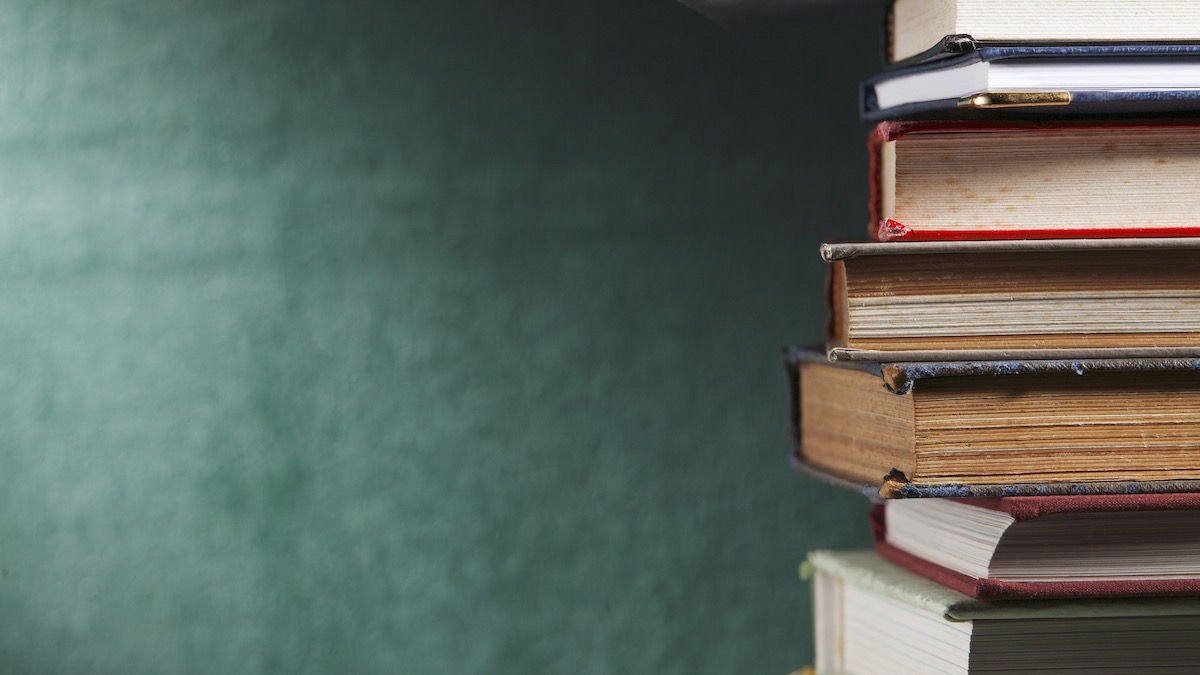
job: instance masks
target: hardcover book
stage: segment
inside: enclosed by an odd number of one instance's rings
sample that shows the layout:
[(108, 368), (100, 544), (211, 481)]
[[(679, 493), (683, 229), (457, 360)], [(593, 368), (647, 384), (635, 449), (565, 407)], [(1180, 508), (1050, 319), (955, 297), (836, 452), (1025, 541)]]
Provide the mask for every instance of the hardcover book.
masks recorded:
[(1094, 673), (1191, 672), (1200, 661), (1200, 597), (1108, 598), (1104, 599), (983, 601), (971, 598), (883, 560), (872, 551), (830, 552), (811, 552), (801, 572), (813, 583), (816, 666), (817, 673), (1027, 673), (1080, 672)]
[(871, 224), (876, 240), (935, 240), (1194, 236), (1200, 233), (1200, 124), (1187, 121), (1104, 122), (1071, 120), (1033, 122), (960, 120), (928, 122), (885, 122), (876, 126), (869, 138), (871, 165)]
[(1168, 494), (1036, 496), (971, 499), (931, 499), (895, 500), (873, 505), (871, 521), (877, 551), (887, 559), (936, 582), (977, 599), (1070, 598), (1200, 594), (1200, 493)]
[(1200, 491), (1200, 359), (1096, 359), (983, 362), (831, 363), (819, 352), (795, 349), (787, 352), (791, 398), (791, 415), (797, 465), (821, 478), (880, 497), (952, 497), (1066, 494), (1109, 494)]
[(861, 114), (864, 120), (937, 118), (1038, 117), (1069, 115), (1181, 115), (1200, 110), (1200, 45), (1025, 45), (973, 48), (955, 56), (893, 69), (862, 83)]
[(822, 255), (829, 264), (827, 296), (830, 309), (826, 343), (830, 359), (882, 361), (1161, 357), (1200, 357), (1200, 237), (1081, 239), (846, 243), (822, 245)]
[(1056, 43), (1079, 44), (1099, 43), (1190, 42), (1200, 38), (1200, 6), (1189, 0), (1143, 0), (1133, 3), (1116, 0), (1058, 0), (1054, 2), (1035, 0), (891, 0), (888, 4), (885, 32), (886, 59), (891, 62), (933, 58), (942, 53), (968, 50), (980, 45)]

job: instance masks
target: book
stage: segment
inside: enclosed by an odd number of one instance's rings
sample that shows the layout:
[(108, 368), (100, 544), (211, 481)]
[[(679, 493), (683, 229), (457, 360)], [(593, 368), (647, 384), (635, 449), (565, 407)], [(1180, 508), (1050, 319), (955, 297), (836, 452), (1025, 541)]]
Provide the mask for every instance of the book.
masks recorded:
[(1167, 42), (1189, 42), (1200, 36), (1200, 7), (1188, 0), (1142, 0), (1132, 3), (1115, 0), (1058, 0), (1052, 3), (1033, 0), (891, 0), (888, 4), (885, 31), (885, 48), (890, 62), (933, 57), (941, 53), (960, 51), (987, 44)]
[(1066, 598), (1200, 594), (1200, 492), (1169, 494), (1035, 496), (970, 499), (931, 499), (895, 500), (873, 505), (871, 519), (876, 549), (884, 558), (943, 585), (977, 599)]
[(1200, 357), (1200, 237), (1155, 238), (829, 243), (820, 248), (828, 267), (827, 302), (829, 309), (826, 344), (830, 359), (885, 361), (1159, 357)]
[(953, 497), (1064, 494), (1108, 494), (1200, 491), (1200, 359), (1103, 359), (884, 363), (827, 361), (820, 351), (792, 349), (786, 353), (796, 465), (818, 477), (875, 497)]
[(870, 213), (874, 239), (930, 240), (1196, 236), (1200, 233), (1200, 123), (1185, 121), (1140, 121), (1131, 123), (1069, 120), (1033, 122), (961, 121), (885, 122), (876, 126), (869, 138), (871, 181)]
[(1200, 661), (1200, 597), (1095, 598), (1084, 600), (1038, 600), (978, 601), (883, 560), (874, 551), (813, 551), (802, 568), (802, 575), (810, 578), (813, 586), (815, 663), (817, 673), (959, 673), (1086, 672), (1090, 673), (1191, 672)]
[(1068, 115), (1136, 115), (1145, 116), (1182, 115), (1200, 110), (1200, 45), (1194, 44), (1122, 45), (1029, 45), (977, 47), (954, 56), (892, 69), (861, 83), (861, 117), (869, 122), (893, 118), (915, 119), (925, 117), (954, 118), (1040, 117)]

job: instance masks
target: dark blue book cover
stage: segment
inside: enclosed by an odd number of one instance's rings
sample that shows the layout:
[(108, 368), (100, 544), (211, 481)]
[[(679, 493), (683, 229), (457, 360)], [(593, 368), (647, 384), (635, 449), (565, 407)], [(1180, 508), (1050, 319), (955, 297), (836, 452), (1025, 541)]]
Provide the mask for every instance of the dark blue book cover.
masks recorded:
[[(896, 106), (880, 100), (880, 90), (890, 84), (915, 81), (912, 76), (938, 74), (951, 78), (978, 64), (1018, 64), (1031, 67), (1093, 64), (1101, 67), (1115, 65), (1149, 72), (1165, 66), (1175, 69), (1190, 62), (1200, 68), (1200, 44), (1127, 44), (975, 46), (960, 53), (930, 60), (914, 60), (863, 82), (861, 89), (861, 115), (866, 122), (890, 119), (1012, 117), (1059, 115), (1183, 115), (1200, 112), (1200, 77), (1161, 88), (1133, 87), (1121, 83), (1107, 88), (1102, 83), (1081, 87), (1066, 83), (1060, 88), (1039, 83), (1037, 91), (1058, 94), (1054, 100), (1021, 97), (1034, 92), (1031, 88), (1014, 91), (967, 91), (958, 95), (908, 101)], [(998, 94), (980, 97), (976, 94)]]

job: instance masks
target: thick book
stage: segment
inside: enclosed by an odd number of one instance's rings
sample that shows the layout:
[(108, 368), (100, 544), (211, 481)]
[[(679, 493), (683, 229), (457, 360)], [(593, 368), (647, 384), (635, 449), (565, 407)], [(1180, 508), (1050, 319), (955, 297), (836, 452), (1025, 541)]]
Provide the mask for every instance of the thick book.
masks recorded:
[(1170, 494), (1072, 495), (961, 499), (892, 500), (872, 507), (871, 522), (877, 551), (887, 559), (936, 582), (977, 599), (1076, 598), (1200, 594), (1200, 492)]
[(1193, 120), (1139, 120), (1131, 122), (1085, 120), (884, 122), (875, 127), (869, 137), (871, 184), (870, 200), (871, 236), (879, 240), (934, 240), (1200, 236), (1200, 123)]
[(829, 310), (826, 345), (832, 360), (907, 361), (1104, 358), (1200, 356), (1200, 237), (836, 243), (822, 245), (821, 254), (828, 263), (827, 303)]
[(1200, 39), (1200, 6), (1190, 0), (1141, 0), (1135, 3), (1118, 0), (1059, 0), (1052, 2), (1041, 0), (889, 0), (885, 25), (885, 59), (890, 62), (936, 58), (940, 54), (968, 51), (982, 45), (1069, 44), (1187, 43)]
[(795, 349), (787, 351), (791, 419), (797, 467), (825, 480), (883, 498), (1200, 492), (1200, 359), (1102, 359), (885, 363), (863, 362), (830, 362), (818, 351)]
[(1088, 599), (987, 601), (976, 600), (883, 560), (874, 551), (813, 551), (802, 568), (802, 576), (812, 578), (816, 667), (817, 673), (1020, 673), (1079, 672), (1096, 673), (1193, 672), (1200, 659), (1200, 597), (1092, 598)]
[(1026, 45), (977, 47), (953, 56), (892, 69), (861, 83), (861, 117), (870, 122), (884, 119), (1034, 117), (1069, 115), (1184, 115), (1200, 110), (1200, 44), (1118, 45)]

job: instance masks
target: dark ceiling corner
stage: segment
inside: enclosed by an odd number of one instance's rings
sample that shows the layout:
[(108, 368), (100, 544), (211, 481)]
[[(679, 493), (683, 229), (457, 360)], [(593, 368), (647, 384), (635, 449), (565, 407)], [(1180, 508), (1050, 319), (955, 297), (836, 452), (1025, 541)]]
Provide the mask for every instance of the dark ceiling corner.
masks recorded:
[(730, 28), (755, 24), (764, 21), (799, 16), (807, 10), (835, 5), (852, 6), (858, 5), (864, 8), (875, 8), (883, 4), (879, 0), (678, 0), (715, 23)]

